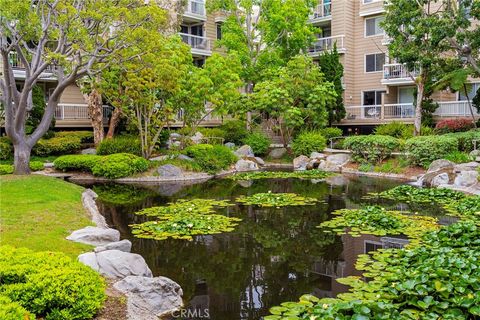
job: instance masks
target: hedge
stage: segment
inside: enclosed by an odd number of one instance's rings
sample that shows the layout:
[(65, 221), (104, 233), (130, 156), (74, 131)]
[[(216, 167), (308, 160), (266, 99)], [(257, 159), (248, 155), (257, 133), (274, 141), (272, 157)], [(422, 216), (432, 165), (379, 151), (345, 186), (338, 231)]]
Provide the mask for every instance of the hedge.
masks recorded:
[(79, 138), (81, 143), (93, 143), (94, 141), (93, 132), (89, 131), (59, 131), (61, 132), (56, 132), (54, 136), (57, 137), (74, 137)]
[(432, 161), (446, 157), (449, 154), (457, 150), (459, 145), (456, 138), (444, 135), (442, 136), (421, 136), (408, 139), (405, 144), (405, 150), (408, 154), (409, 162), (414, 165), (420, 165), (424, 167), (428, 167)]
[(384, 135), (367, 135), (363, 136), (351, 136), (346, 138), (343, 144), (343, 147), (352, 151), (352, 157), (354, 161), (372, 163), (378, 163), (391, 156), (392, 152), (400, 148), (400, 141), (396, 138)]
[(324, 136), (320, 133), (316, 131), (305, 131), (300, 133), (297, 137), (295, 137), (291, 144), (291, 148), (295, 156), (304, 155), (309, 156), (313, 152), (322, 152), (326, 147), (327, 142)]
[(36, 252), (23, 248), (18, 249), (8, 246), (1, 246), (0, 251), (0, 319), (28, 319), (43, 318), (51, 320), (70, 319), (90, 319), (96, 314), (105, 299), (105, 283), (101, 276), (92, 269), (60, 253), (50, 252)]
[(135, 155), (126, 153), (119, 153), (102, 157), (101, 161), (97, 162), (92, 169), (92, 173), (96, 176), (100, 176), (105, 177), (111, 179), (115, 179), (130, 176), (134, 174), (146, 171), (149, 167), (149, 161)]
[(226, 169), (238, 159), (229, 148), (224, 146), (219, 145), (199, 144), (187, 147), (184, 151), (185, 154), (193, 158), (195, 162), (199, 164), (202, 169), (203, 170), (210, 173), (215, 173), (223, 169)]
[(260, 156), (260, 155), (264, 155), (267, 153), (269, 148), (271, 144), (271, 139), (264, 134), (262, 133), (250, 133), (243, 141), (243, 143), (250, 146), (252, 149), (255, 155)]
[(119, 153), (128, 153), (140, 156), (142, 155), (141, 142), (137, 136), (119, 136), (117, 137), (103, 140), (97, 148), (97, 155), (107, 155)]
[(92, 172), (93, 167), (102, 160), (102, 156), (94, 155), (85, 155), (67, 155), (61, 156), (54, 160), (54, 167), (59, 170), (66, 171), (73, 171)]
[[(10, 164), (0, 164), (0, 175), (11, 174), (14, 172), (14, 166)], [(44, 163), (40, 161), (31, 161), (29, 164), (30, 170), (33, 171), (39, 171), (44, 169)]]
[(461, 151), (465, 152), (469, 152), (473, 150), (474, 149), (474, 145), (473, 140), (479, 140), (477, 143), (477, 147), (480, 147), (480, 131), (478, 130), (473, 130), (464, 132), (449, 133), (442, 136), (451, 137), (457, 139), (458, 143), (458, 149)]
[(33, 148), (33, 153), (39, 156), (57, 155), (73, 153), (78, 152), (81, 148), (81, 139), (77, 136), (63, 136), (57, 137), (57, 136), (50, 139), (40, 139), (37, 143)]

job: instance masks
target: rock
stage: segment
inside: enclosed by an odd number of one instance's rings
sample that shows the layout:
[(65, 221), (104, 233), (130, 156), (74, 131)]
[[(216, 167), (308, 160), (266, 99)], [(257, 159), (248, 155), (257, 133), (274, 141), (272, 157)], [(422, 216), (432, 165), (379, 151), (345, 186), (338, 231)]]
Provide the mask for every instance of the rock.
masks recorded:
[(90, 252), (79, 255), (78, 260), (82, 263), (90, 267), (106, 277), (114, 279), (122, 279), (128, 276), (135, 276), (152, 277), (152, 273), (142, 256), (132, 253), (116, 250), (105, 250), (107, 251), (95, 252)]
[(476, 184), (478, 181), (478, 171), (470, 170), (472, 171), (463, 171), (458, 174), (457, 175), (454, 181), (454, 185), (460, 187), (469, 187)]
[(172, 132), (169, 137), (171, 138), (169, 139), (181, 139), (182, 137), (182, 135), (178, 133), (174, 132)]
[(96, 153), (96, 149), (94, 148), (89, 148), (81, 150), (81, 152), (79, 153), (84, 154), (95, 155)]
[(340, 172), (342, 168), (343, 167), (339, 165), (328, 161), (326, 160), (321, 160), (318, 166), (318, 169), (325, 171), (332, 172)]
[(476, 159), (476, 158), (480, 157), (480, 149), (476, 149), (478, 150), (474, 150), (469, 153), (469, 155), (472, 159)]
[(115, 283), (113, 287), (123, 293), (127, 296), (127, 313), (128, 319), (156, 320), (160, 317), (169, 315), (183, 306), (183, 302), (182, 298), (183, 292), (181, 288), (177, 283), (170, 279), (165, 277), (154, 277), (128, 276), (125, 278)]
[(179, 154), (177, 157), (177, 159), (191, 162), (195, 160), (194, 159), (188, 156), (183, 154)]
[(321, 160), (319, 159), (311, 159), (307, 165), (307, 169), (309, 170), (318, 168), (319, 165)]
[[(435, 187), (439, 185), (438, 183), (445, 180), (446, 182), (440, 184), (448, 183), (452, 183), (455, 178), (455, 174), (453, 168), (453, 167), (446, 166), (446, 167), (433, 171), (425, 173), (424, 175), (419, 178), (419, 186), (426, 186), (430, 187), (434, 186), (433, 181), (437, 176), (442, 175), (442, 177), (437, 179)], [(446, 174), (448, 176), (448, 180), (446, 180), (446, 176), (442, 174)]]
[(231, 149), (234, 149), (235, 147), (235, 143), (229, 142), (228, 142), (224, 144), (225, 146)]
[(170, 164), (165, 164), (167, 165), (163, 165), (157, 168), (158, 175), (161, 177), (177, 177), (183, 175), (183, 170), (174, 165)]
[(330, 155), (326, 157), (326, 161), (336, 165), (342, 166), (349, 162), (351, 158), (351, 154), (339, 153), (337, 154)]
[(275, 148), (271, 150), (268, 156), (273, 159), (279, 159), (283, 157), (287, 152), (287, 149), (283, 147), (281, 148)]
[(263, 159), (259, 157), (254, 157), (253, 159), (255, 160), (252, 160), (258, 164), (258, 165), (263, 166), (265, 165), (265, 163)]
[(237, 184), (245, 188), (248, 188), (252, 186), (253, 184), (253, 180), (239, 180), (238, 179)]
[(54, 168), (54, 163), (52, 162), (46, 162), (48, 163), (44, 163), (44, 168), (48, 168), (46, 169), (50, 168)]
[(129, 252), (131, 251), (132, 243), (128, 240), (125, 239), (120, 241), (110, 243), (103, 246), (99, 246), (94, 249), (95, 252), (99, 252), (109, 250), (117, 250), (125, 252)]
[(471, 162), (465, 163), (457, 164), (454, 166), (454, 170), (455, 172), (468, 171), (475, 171), (480, 165), (480, 163), (473, 161), (475, 162)]
[(191, 140), (194, 144), (198, 144), (202, 143), (202, 141), (204, 137), (202, 133), (198, 132), (197, 132), (190, 138)]
[(102, 246), (112, 242), (116, 242), (120, 240), (120, 235), (119, 231), (111, 228), (103, 228), (88, 226), (82, 229), (73, 231), (66, 239), (76, 242), (97, 246)]
[(235, 165), (235, 169), (240, 172), (243, 171), (249, 171), (258, 170), (259, 168), (257, 163), (253, 161), (249, 160), (239, 159)]
[(349, 181), (349, 179), (343, 175), (333, 175), (329, 177), (328, 177), (325, 179), (328, 184), (332, 186), (341, 186), (348, 185)]
[(443, 169), (453, 169), (453, 168), (455, 164), (452, 162), (448, 160), (444, 159), (439, 159), (434, 161), (430, 164), (430, 165), (427, 171), (427, 173), (434, 172)]
[(108, 225), (105, 219), (105, 218), (99, 211), (95, 201), (98, 197), (98, 196), (94, 191), (90, 189), (86, 189), (82, 194), (82, 201), (83, 207), (87, 210), (90, 215), (91, 219), (95, 224), (98, 227), (103, 229), (107, 229)]
[(240, 158), (249, 157), (255, 157), (255, 156), (251, 147), (247, 145), (244, 145), (242, 146), (233, 153)]
[(151, 161), (162, 161), (166, 160), (171, 159), (171, 156), (167, 155), (162, 155), (160, 156), (155, 157), (148, 159)]
[(449, 184), (450, 178), (448, 173), (444, 172), (436, 176), (431, 180), (430, 185), (430, 186), (435, 187), (446, 184)]
[(326, 158), (326, 155), (322, 153), (316, 152), (312, 152), (310, 156), (311, 159), (317, 159), (321, 160)]
[(307, 166), (310, 161), (310, 158), (306, 157), (308, 156), (301, 155), (297, 157), (293, 160), (293, 162), (294, 170), (301, 171), (307, 170)]

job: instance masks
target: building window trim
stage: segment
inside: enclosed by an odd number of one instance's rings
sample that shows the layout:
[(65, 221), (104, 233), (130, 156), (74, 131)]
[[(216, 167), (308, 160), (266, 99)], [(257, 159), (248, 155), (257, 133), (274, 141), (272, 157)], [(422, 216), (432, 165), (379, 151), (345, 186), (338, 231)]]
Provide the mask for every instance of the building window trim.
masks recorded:
[(369, 35), (367, 35), (367, 20), (377, 19), (380, 18), (385, 17), (382, 15), (379, 15), (370, 17), (364, 19), (364, 38), (369, 38), (378, 37), (382, 36), (383, 38), (385, 35), (385, 31), (379, 26), (381, 28), (382, 32), (380, 33)]
[[(368, 74), (383, 73), (383, 66), (386, 62), (387, 57), (385, 53), (386, 52), (375, 52), (371, 53), (368, 53), (364, 54), (364, 60), (363, 58), (364, 64), (364, 74)], [(383, 54), (384, 56), (384, 62), (381, 67), (380, 70), (371, 71), (367, 71), (367, 56), (371, 55), (375, 55), (376, 56), (380, 54)], [(376, 57), (375, 59), (375, 66), (376, 64)]]

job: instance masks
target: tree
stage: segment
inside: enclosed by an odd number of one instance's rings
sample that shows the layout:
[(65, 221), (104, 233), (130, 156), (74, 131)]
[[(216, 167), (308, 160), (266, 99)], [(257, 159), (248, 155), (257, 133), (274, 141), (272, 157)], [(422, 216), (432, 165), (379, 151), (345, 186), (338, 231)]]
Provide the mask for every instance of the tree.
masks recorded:
[(324, 52), (319, 58), (319, 65), (321, 70), (324, 75), (326, 81), (328, 81), (334, 84), (336, 95), (336, 99), (334, 102), (327, 104), (328, 118), (328, 125), (331, 127), (332, 123), (341, 121), (345, 117), (346, 113), (343, 101), (343, 93), (344, 91), (342, 81), (344, 68), (340, 61), (340, 56), (337, 50), (336, 43), (333, 50)]
[(426, 85), (429, 79), (434, 79), (434, 72), (441, 61), (444, 54), (448, 51), (449, 47), (444, 40), (446, 35), (445, 30), (446, 30), (445, 21), (438, 18), (438, 10), (436, 0), (390, 0), (386, 6), (386, 12), (383, 27), (387, 35), (391, 41), (388, 47), (390, 56), (400, 63), (404, 64), (416, 86), (416, 98), (414, 128), (414, 134), (419, 136), (422, 122), (422, 106), (425, 96)]
[(258, 111), (263, 112), (269, 116), (271, 121), (271, 125), (280, 131), (285, 147), (289, 143), (294, 132), (300, 128), (311, 127), (320, 127), (326, 124), (328, 116), (327, 109), (327, 105), (335, 102), (337, 97), (334, 86), (331, 82), (327, 82), (320, 70), (313, 62), (311, 58), (303, 55), (299, 55), (291, 59), (285, 67), (281, 68), (276, 76), (269, 80), (265, 80), (257, 84), (253, 97), (254, 105)]
[[(158, 31), (166, 20), (166, 12), (154, 3), (148, 4), (141, 0), (72, 1), (63, 0), (0, 0), (0, 52), (4, 73), (0, 80), (1, 102), (4, 106), (6, 131), (14, 146), (14, 165), (16, 174), (28, 174), (31, 149), (48, 129), (61, 96), (67, 87), (74, 84), (76, 80), (88, 74), (93, 75), (110, 66), (117, 53), (150, 36), (153, 30)], [(42, 80), (46, 71), (52, 72), (56, 79), (55, 87), (48, 99), (42, 119), (34, 131), (28, 136), (25, 131), (25, 124), (28, 112), (32, 107), (32, 90), (35, 84)], [(12, 65), (8, 62), (11, 53), (16, 53), (25, 70), (25, 79), (20, 90), (16, 88)]]

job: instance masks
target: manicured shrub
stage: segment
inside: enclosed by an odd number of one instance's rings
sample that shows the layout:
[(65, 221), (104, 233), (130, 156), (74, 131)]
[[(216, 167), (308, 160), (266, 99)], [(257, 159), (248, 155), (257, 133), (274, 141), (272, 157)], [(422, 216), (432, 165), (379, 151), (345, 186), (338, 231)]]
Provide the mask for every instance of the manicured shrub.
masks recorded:
[(220, 128), (198, 128), (197, 131), (201, 133), (204, 137), (215, 137), (224, 138), (225, 132)]
[(101, 162), (102, 157), (97, 155), (64, 155), (66, 156), (61, 156), (54, 160), (54, 166), (57, 170), (68, 171), (73, 171), (92, 172), (93, 167), (99, 162)]
[(291, 144), (291, 148), (295, 156), (304, 155), (308, 156), (313, 152), (322, 152), (326, 147), (326, 140), (324, 136), (320, 133), (316, 131), (305, 131), (300, 133), (297, 137), (296, 136)]
[(134, 136), (120, 136), (110, 139), (106, 139), (101, 142), (97, 148), (97, 155), (107, 155), (121, 153), (128, 153), (140, 156), (142, 156), (141, 143), (138, 137)]
[(471, 130), (471, 131), (452, 133), (445, 134), (444, 136), (456, 138), (458, 142), (458, 147), (460, 151), (469, 152), (473, 150), (474, 150), (474, 145), (473, 141), (478, 139), (477, 143), (477, 148), (480, 147), (480, 130)]
[(229, 148), (224, 146), (218, 145), (199, 144), (187, 147), (184, 151), (185, 154), (193, 158), (195, 162), (199, 164), (203, 171), (211, 173), (215, 173), (223, 169), (226, 169), (238, 159)]
[(65, 136), (61, 137), (54, 137), (50, 139), (40, 139), (37, 143), (33, 148), (33, 154), (40, 156), (57, 155), (75, 153), (81, 149), (81, 138), (74, 136)]
[(268, 151), (269, 148), (271, 144), (271, 139), (264, 134), (262, 133), (250, 133), (243, 141), (243, 143), (250, 146), (252, 149), (255, 155), (260, 156), (265, 155)]
[(149, 167), (149, 161), (135, 155), (127, 153), (119, 153), (102, 157), (101, 161), (97, 162), (92, 169), (92, 173), (96, 176), (100, 176), (105, 177), (111, 179), (115, 179), (133, 175), (133, 174), (142, 172), (146, 171)]
[(7, 320), (33, 320), (36, 318), (18, 303), (13, 301), (9, 298), (5, 296), (0, 295), (0, 319)]
[(30, 161), (29, 165), (30, 169), (30, 170), (35, 171), (39, 171), (44, 169), (44, 163), (40, 161)]
[(318, 130), (321, 135), (327, 140), (327, 144), (328, 143), (330, 138), (339, 137), (340, 137), (343, 135), (343, 131), (339, 128), (335, 127), (328, 127)]
[(368, 135), (364, 136), (351, 136), (346, 138), (343, 144), (344, 148), (351, 150), (352, 154), (353, 160), (358, 162), (379, 163), (383, 160), (391, 156), (392, 152), (398, 149), (400, 145), (400, 141), (394, 137), (382, 135)]
[(419, 136), (407, 140), (405, 144), (405, 149), (408, 154), (408, 157), (411, 164), (416, 165), (420, 165), (424, 167), (428, 167), (432, 161), (446, 157), (450, 153), (458, 150), (458, 142), (455, 138), (444, 136)]
[(13, 147), (10, 140), (6, 137), (1, 137), (0, 140), (0, 160), (4, 160), (9, 159), (13, 157)]
[[(0, 250), (0, 295), (7, 298), (0, 298), (4, 301), (13, 301), (7, 311), (10, 315), (25, 314), (24, 310), (14, 304), (16, 303), (39, 318), (52, 320), (69, 319), (89, 319), (94, 316), (105, 300), (105, 283), (101, 276), (92, 269), (60, 253), (48, 252), (36, 252), (26, 249), (17, 249), (4, 245)], [(5, 306), (1, 302), (0, 315)], [(9, 318), (11, 319), (28, 319), (30, 318)]]
[(7, 164), (0, 164), (0, 175), (12, 174), (14, 170), (13, 165)]
[(225, 142), (232, 142), (236, 144), (236, 145), (240, 145), (245, 137), (248, 135), (248, 131), (247, 131), (245, 122), (244, 121), (236, 120), (229, 120), (231, 121), (227, 121), (218, 128), (223, 129)]
[(80, 139), (81, 143), (93, 143), (94, 139), (93, 136), (93, 132), (89, 131), (61, 131), (55, 133), (55, 137), (76, 137)]
[[(412, 124), (406, 124), (402, 122), (394, 121), (389, 123), (380, 125), (375, 128), (374, 131), (376, 135), (385, 135), (390, 136), (401, 139), (408, 139), (413, 137), (414, 127)], [(435, 130), (427, 126), (421, 126), (421, 135), (424, 136), (433, 135)]]
[(437, 123), (435, 128), (437, 132), (441, 133), (464, 132), (474, 128), (474, 124), (472, 119), (466, 118), (457, 118), (453, 119), (448, 119), (442, 120)]

